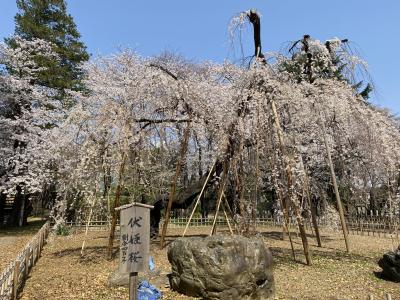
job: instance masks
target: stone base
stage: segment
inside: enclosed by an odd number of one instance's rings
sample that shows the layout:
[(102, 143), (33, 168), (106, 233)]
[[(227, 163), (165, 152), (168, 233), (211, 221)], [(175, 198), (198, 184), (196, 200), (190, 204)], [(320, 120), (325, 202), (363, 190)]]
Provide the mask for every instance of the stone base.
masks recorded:
[[(168, 274), (164, 273), (160, 273), (160, 271), (156, 271), (152, 272), (148, 270), (147, 272), (139, 273), (138, 276), (138, 282), (145, 280), (149, 282), (153, 285), (160, 289), (165, 289), (165, 287), (169, 287), (169, 283)], [(129, 273), (121, 273), (118, 268), (109, 276), (108, 283), (109, 286), (129, 286)]]
[(241, 236), (214, 236), (204, 238), (179, 238), (171, 244), (168, 250), (168, 259), (172, 265), (171, 284), (172, 289), (186, 295), (205, 299), (242, 300), (257, 299), (261, 300), (272, 299), (274, 292), (274, 281), (272, 271), (272, 256), (261, 238), (248, 238)]

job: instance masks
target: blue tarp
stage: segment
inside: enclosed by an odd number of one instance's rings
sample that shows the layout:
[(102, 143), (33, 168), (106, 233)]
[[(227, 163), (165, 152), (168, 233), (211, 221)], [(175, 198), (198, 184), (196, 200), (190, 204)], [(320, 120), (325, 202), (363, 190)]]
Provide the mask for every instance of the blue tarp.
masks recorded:
[(137, 295), (138, 300), (157, 300), (161, 298), (162, 297), (162, 293), (154, 286), (152, 285), (147, 281), (141, 281), (138, 288)]
[(149, 256), (149, 263), (148, 263), (150, 271), (152, 271), (152, 273), (155, 269), (155, 264), (152, 256)]

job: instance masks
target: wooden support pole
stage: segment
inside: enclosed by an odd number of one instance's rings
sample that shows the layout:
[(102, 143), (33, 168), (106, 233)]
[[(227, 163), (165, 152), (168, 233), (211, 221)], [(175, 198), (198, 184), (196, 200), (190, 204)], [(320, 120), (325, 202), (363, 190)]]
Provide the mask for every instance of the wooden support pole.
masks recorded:
[[(83, 256), (86, 242), (87, 237), (90, 224), (92, 218), (93, 210), (94, 207), (97, 201), (96, 202), (96, 197), (95, 195), (93, 199), (93, 201), (91, 205), (88, 217), (86, 223), (85, 234), (84, 239), (82, 243), (81, 252), (81, 256)], [(96, 193), (94, 194), (96, 195)]]
[(231, 235), (233, 235), (234, 234), (231, 226), (230, 223), (228, 216), (225, 209), (225, 205), (223, 203), (223, 211), (228, 227)]
[(131, 272), (129, 276), (129, 300), (136, 300), (137, 298), (137, 284), (138, 272)]
[(346, 250), (349, 254), (350, 252), (350, 247), (347, 228), (345, 220), (344, 215), (342, 204), (340, 196), (336, 179), (336, 175), (335, 173), (331, 155), (331, 152), (327, 137), (326, 131), (325, 124), (320, 114), (320, 123), (324, 141), (327, 158), (330, 170), (332, 182), (333, 183), (336, 199), (337, 204), (339, 212), (340, 220), (344, 237), (345, 240)]
[(173, 181), (172, 181), (168, 200), (167, 209), (165, 213), (165, 217), (160, 240), (160, 246), (161, 250), (164, 246), (164, 243), (168, 225), (172, 206), (175, 197), (177, 182), (180, 176), (184, 159), (187, 151), (190, 134), (190, 124), (189, 122), (185, 129), (182, 143), (181, 145), (180, 156), (177, 164)]
[[(219, 212), (222, 199), (223, 195), (223, 193), (222, 192), (218, 198), (217, 206), (216, 209), (213, 222), (212, 229), (210, 233), (210, 236), (215, 234), (216, 230), (217, 221)], [(221, 187), (222, 189), (222, 186)]]
[(183, 233), (182, 236), (183, 237), (184, 237), (186, 233), (192, 219), (196, 209), (200, 201), (202, 195), (204, 191), (210, 177), (214, 169), (214, 168), (216, 161), (215, 159), (215, 161), (211, 167), (211, 168), (208, 174), (201, 191), (197, 199), (190, 216)]
[(284, 236), (285, 232), (288, 236), (288, 238), (290, 243), (292, 254), (293, 259), (296, 260), (295, 250), (291, 236), (290, 228), (290, 224), (288, 208), (287, 203), (284, 203), (282, 192), (282, 191), (278, 186), (278, 190), (277, 192), (283, 214), (284, 220), (283, 224), (283, 228), (282, 239), (284, 239)]
[(222, 204), (224, 214), (229, 230), (232, 236), (234, 233), (231, 225), (229, 219), (229, 217), (226, 211), (228, 210), (232, 217), (233, 222), (233, 214), (230, 209), (228, 201), (227, 201), (225, 193), (223, 193), (223, 198), (224, 202)]
[(221, 179), (218, 193), (217, 204), (214, 218), (211, 233), (210, 231), (210, 236), (214, 234), (215, 234), (216, 230), (217, 220), (222, 198), (224, 194), (225, 183), (226, 183), (228, 175), (228, 163), (227, 159), (225, 159), (223, 165), (223, 172), (222, 177)]

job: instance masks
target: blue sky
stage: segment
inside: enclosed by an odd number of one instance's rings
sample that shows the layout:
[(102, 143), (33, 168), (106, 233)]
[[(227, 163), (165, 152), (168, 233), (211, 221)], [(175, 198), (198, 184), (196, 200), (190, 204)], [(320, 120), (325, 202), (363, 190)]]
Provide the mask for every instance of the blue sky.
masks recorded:
[[(227, 31), (230, 18), (239, 12), (255, 7), (262, 15), (262, 33), (263, 51), (278, 51), (284, 46), (285, 42), (297, 40), (304, 34), (309, 34), (315, 38), (323, 40), (334, 37), (347, 38), (353, 42), (369, 65), (369, 71), (376, 85), (377, 92), (373, 100), (378, 105), (388, 107), (395, 113), (400, 114), (400, 82), (399, 78), (400, 62), (400, 0), (338, 0), (332, 1), (312, 0), (292, 1), (284, 0), (148, 0), (67, 0), (68, 8), (74, 19), (91, 54), (109, 54), (116, 51), (119, 47), (132, 47), (144, 56), (155, 55), (165, 50), (173, 51), (196, 61), (209, 60), (220, 62), (228, 58), (232, 58), (232, 50)], [(14, 16), (17, 10), (15, 0), (0, 0), (0, 38), (9, 36), (14, 30)], [(252, 54), (252, 41), (244, 38), (246, 56)], [(245, 34), (250, 38), (252, 34), (250, 29)]]

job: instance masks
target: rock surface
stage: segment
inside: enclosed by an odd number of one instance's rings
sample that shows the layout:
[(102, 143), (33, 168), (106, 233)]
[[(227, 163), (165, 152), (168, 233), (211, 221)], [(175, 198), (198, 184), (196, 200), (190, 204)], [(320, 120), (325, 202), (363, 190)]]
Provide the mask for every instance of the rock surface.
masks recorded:
[(392, 281), (396, 282), (400, 282), (400, 245), (397, 250), (386, 253), (378, 262), (379, 265), (382, 269), (382, 275), (386, 278)]
[(200, 297), (204, 299), (244, 300), (249, 299), (270, 299), (274, 293), (274, 281), (272, 271), (272, 256), (261, 238), (248, 238), (241, 236), (224, 236), (218, 235), (204, 238), (198, 237), (178, 239), (171, 244), (168, 250), (168, 259), (172, 266), (172, 273), (170, 277), (171, 288), (188, 296)]

